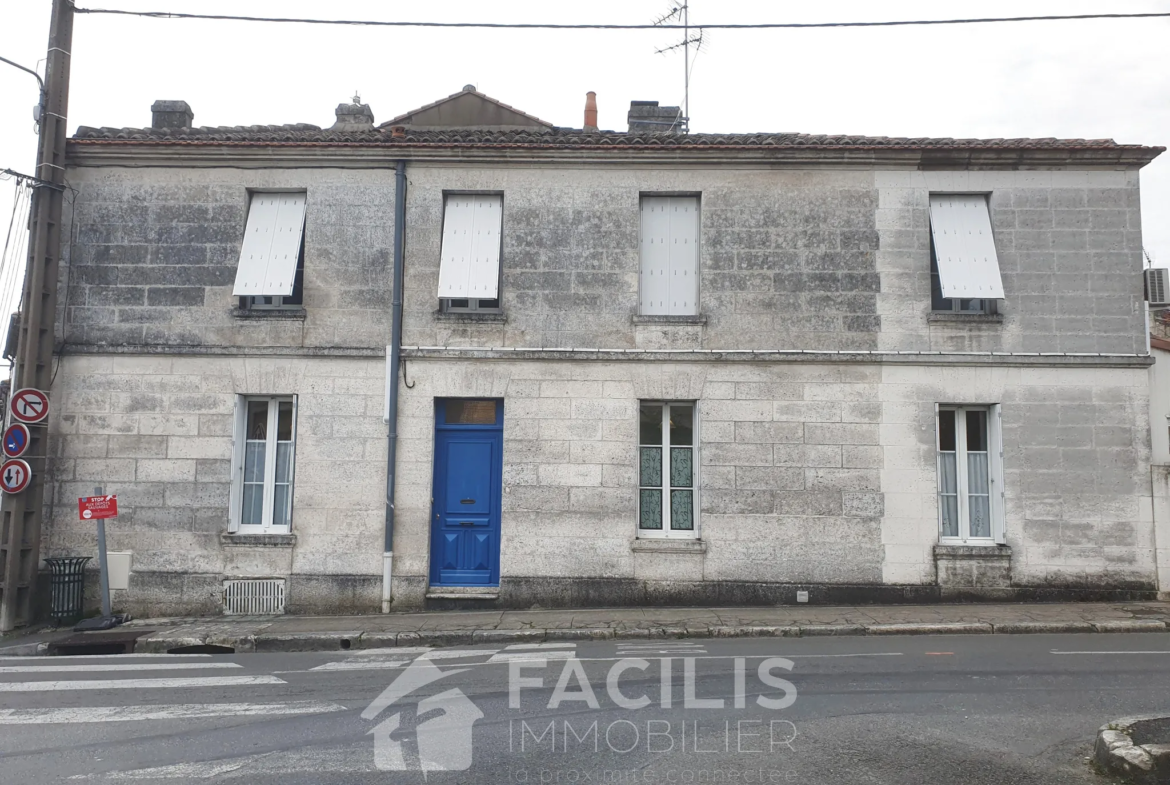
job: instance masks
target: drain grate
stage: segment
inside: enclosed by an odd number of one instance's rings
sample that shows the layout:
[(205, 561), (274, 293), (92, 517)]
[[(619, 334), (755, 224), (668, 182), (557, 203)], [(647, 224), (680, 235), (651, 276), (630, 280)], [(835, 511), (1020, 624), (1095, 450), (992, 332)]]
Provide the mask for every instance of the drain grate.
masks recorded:
[(270, 615), (283, 614), (285, 610), (285, 581), (281, 579), (234, 579), (224, 581), (223, 606), (225, 615)]

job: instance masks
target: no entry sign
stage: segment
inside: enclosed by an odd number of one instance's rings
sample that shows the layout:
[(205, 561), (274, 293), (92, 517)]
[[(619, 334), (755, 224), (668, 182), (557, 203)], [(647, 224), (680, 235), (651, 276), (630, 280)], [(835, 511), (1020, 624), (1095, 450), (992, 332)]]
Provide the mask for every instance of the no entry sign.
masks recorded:
[(116, 517), (118, 513), (117, 498), (115, 494), (102, 496), (84, 497), (79, 498), (79, 519), (84, 520), (104, 519)]
[(30, 440), (30, 433), (28, 427), (21, 423), (14, 423), (8, 427), (4, 433), (3, 442), (3, 452), (6, 457), (11, 458), (16, 458), (23, 454), (27, 448)]
[(45, 419), (49, 412), (49, 402), (47, 394), (40, 390), (29, 388), (25, 388), (15, 392), (12, 397), (10, 405), (11, 414), (18, 420), (27, 423), (38, 423)]
[(25, 461), (20, 459), (9, 459), (0, 466), (0, 487), (5, 493), (14, 494), (22, 492), (29, 484), (32, 474), (29, 464)]

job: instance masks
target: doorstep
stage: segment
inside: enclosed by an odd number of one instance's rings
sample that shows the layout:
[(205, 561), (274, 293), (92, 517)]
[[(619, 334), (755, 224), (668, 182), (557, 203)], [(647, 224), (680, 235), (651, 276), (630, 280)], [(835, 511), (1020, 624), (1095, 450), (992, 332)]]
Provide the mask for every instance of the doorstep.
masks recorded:
[(474, 600), (497, 600), (499, 596), (499, 586), (489, 587), (435, 587), (429, 588), (425, 596), (426, 599), (451, 599)]

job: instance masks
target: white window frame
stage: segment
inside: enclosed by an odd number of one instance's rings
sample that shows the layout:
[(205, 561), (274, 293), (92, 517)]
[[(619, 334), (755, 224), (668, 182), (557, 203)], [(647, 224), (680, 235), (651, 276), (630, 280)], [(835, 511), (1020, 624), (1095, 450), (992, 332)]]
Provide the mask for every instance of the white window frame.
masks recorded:
[[(1000, 404), (936, 404), (934, 426), (936, 438), (936, 480), (935, 503), (940, 544), (949, 545), (994, 546), (1006, 543), (1005, 508), (1002, 427), (1002, 413)], [(990, 537), (970, 537), (966, 424), (967, 411), (984, 411), (987, 418)], [(955, 436), (957, 508), (959, 519), (957, 536), (944, 536), (941, 503), (943, 472), (939, 412), (955, 411)]]
[[(232, 481), (230, 499), (229, 532), (244, 534), (286, 534), (291, 532), (291, 525), (294, 509), (295, 485), (295, 470), (298, 417), (297, 396), (237, 395), (233, 436), (233, 452)], [(244, 474), (247, 437), (247, 414), (249, 402), (264, 401), (269, 403), (268, 412), (267, 441), (265, 452), (264, 501), (261, 525), (242, 524), (242, 508), (244, 493)], [(276, 461), (278, 434), (279, 403), (292, 402), (292, 448), (290, 458), (289, 477), (290, 493), (288, 522), (274, 523)]]
[[(638, 314), (645, 316), (699, 316), (701, 302), (701, 250), (702, 202), (700, 193), (670, 194), (642, 193), (639, 204), (639, 273)], [(685, 202), (693, 205), (693, 225), (679, 230), (678, 235), (668, 219), (666, 235), (659, 234), (660, 229), (648, 228), (647, 208), (653, 209), (660, 206), (669, 206), (675, 210)], [(674, 301), (670, 282), (679, 274), (693, 278), (693, 284), (683, 286), (679, 290), (692, 289), (692, 302), (684, 304)], [(662, 296), (662, 286), (666, 287), (665, 299), (658, 304), (654, 304), (652, 292)], [(693, 268), (687, 268), (684, 264), (687, 258), (693, 258)], [(665, 275), (669, 280), (664, 284), (654, 276), (656, 271), (659, 277)], [(665, 240), (665, 250), (659, 245), (654, 244), (654, 239)], [(681, 251), (675, 244), (681, 244)]]
[[(635, 466), (638, 477), (637, 495), (635, 499), (636, 536), (640, 539), (680, 539), (691, 540), (700, 539), (700, 505), (699, 474), (700, 470), (699, 451), (700, 439), (699, 406), (696, 400), (657, 401), (652, 400), (639, 400), (639, 417), (642, 406), (657, 404), (663, 406), (661, 435), (662, 441), (662, 529), (644, 529), (640, 527), (641, 504), (641, 491), (652, 486), (641, 486), (641, 447), (655, 445), (642, 445), (639, 427), (639, 432)], [(670, 483), (671, 457), (670, 449), (669, 406), (683, 405), (692, 407), (692, 486), (692, 530), (671, 530)]]
[(932, 192), (928, 196), (933, 266), (939, 275), (940, 292), (942, 299), (996, 301), (1004, 298), (1001, 267), (990, 217), (990, 194), (985, 192), (952, 193)]

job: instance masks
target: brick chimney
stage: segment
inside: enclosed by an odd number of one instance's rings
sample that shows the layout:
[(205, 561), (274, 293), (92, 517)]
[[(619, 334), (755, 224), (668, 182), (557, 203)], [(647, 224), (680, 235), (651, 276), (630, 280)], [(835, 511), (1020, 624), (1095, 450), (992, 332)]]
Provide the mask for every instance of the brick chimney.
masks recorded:
[(374, 116), (371, 107), (360, 102), (360, 96), (355, 94), (351, 103), (339, 104), (335, 110), (336, 122), (329, 130), (353, 131), (373, 128)]
[(586, 100), (584, 114), (584, 121), (583, 130), (588, 131), (598, 131), (596, 93), (592, 91), (586, 93)]
[(186, 101), (156, 100), (152, 106), (152, 122), (151, 127), (155, 129), (189, 129), (192, 125), (193, 113)]
[(680, 108), (676, 106), (659, 106), (659, 101), (631, 101), (630, 109), (628, 115), (628, 133), (685, 134), (685, 125)]

